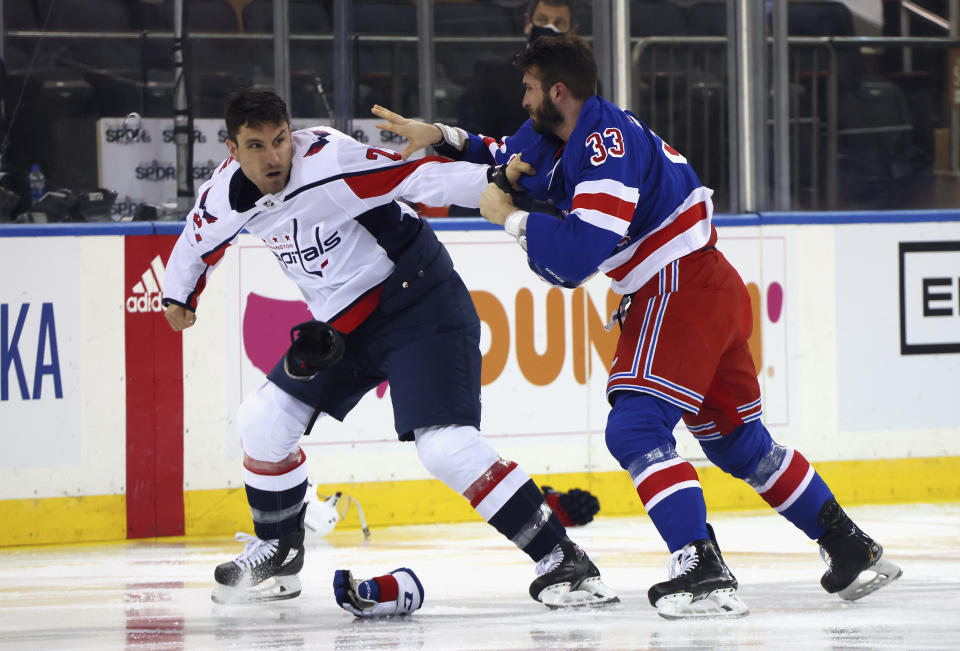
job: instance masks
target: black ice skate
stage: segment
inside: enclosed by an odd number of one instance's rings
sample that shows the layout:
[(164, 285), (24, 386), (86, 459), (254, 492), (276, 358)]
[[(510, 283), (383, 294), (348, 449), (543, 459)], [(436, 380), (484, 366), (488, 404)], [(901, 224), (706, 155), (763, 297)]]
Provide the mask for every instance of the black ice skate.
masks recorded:
[(282, 536), (278, 539), (265, 540), (243, 533), (236, 533), (236, 539), (247, 544), (237, 559), (218, 565), (215, 570), (216, 587), (212, 595), (212, 600), (217, 603), (247, 603), (291, 599), (300, 595), (302, 585), (297, 575), (303, 566), (304, 544), (303, 511), (301, 513), (299, 530)]
[(654, 585), (648, 590), (648, 599), (662, 617), (668, 619), (708, 618), (733, 618), (745, 616), (750, 612), (737, 594), (738, 582), (724, 563), (711, 526), (707, 524), (711, 539), (693, 541), (671, 555), (668, 565), (668, 580)]
[(883, 557), (883, 548), (853, 523), (836, 501), (830, 500), (823, 505), (818, 515), (818, 523), (828, 531), (818, 540), (822, 557), (829, 567), (821, 579), (821, 585), (829, 593), (836, 594), (843, 599), (854, 602), (902, 575), (901, 568)]
[(564, 538), (547, 556), (537, 563), (538, 578), (531, 583), (529, 591), (532, 598), (553, 609), (584, 606), (600, 607), (619, 602), (619, 598), (600, 580), (600, 572), (587, 556), (585, 552), (568, 538)]

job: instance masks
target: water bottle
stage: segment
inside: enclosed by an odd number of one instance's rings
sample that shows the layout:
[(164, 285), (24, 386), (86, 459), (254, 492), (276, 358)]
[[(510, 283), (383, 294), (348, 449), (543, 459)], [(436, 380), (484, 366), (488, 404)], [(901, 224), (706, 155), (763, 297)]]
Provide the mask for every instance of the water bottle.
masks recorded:
[(45, 178), (43, 173), (38, 165), (35, 164), (31, 166), (29, 174), (29, 181), (31, 192), (31, 197), (34, 204), (39, 201), (45, 193)]

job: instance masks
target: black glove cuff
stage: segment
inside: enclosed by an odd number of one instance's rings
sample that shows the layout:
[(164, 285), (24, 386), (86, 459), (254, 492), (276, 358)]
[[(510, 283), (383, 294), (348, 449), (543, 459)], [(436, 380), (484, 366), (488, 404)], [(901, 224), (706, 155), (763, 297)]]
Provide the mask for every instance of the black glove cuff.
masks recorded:
[(437, 155), (456, 160), (462, 160), (464, 156), (464, 152), (449, 144), (442, 138), (441, 138), (440, 142), (432, 145), (434, 151)]
[(293, 379), (307, 380), (312, 379), (317, 373), (334, 365), (341, 359), (345, 351), (345, 342), (342, 335), (327, 323), (320, 321), (311, 321), (295, 325), (291, 330), (291, 344), (286, 353), (284, 360), (284, 367), (287, 375)]
[(506, 165), (501, 165), (488, 168), (487, 173), (488, 182), (497, 186), (500, 190), (513, 196), (521, 196), (523, 192), (514, 189), (510, 183), (506, 173)]

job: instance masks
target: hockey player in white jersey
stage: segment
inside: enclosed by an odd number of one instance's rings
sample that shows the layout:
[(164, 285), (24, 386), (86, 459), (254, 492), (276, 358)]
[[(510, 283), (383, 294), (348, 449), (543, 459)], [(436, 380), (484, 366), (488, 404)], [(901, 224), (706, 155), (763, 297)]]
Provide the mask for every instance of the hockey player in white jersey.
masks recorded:
[(208, 275), (243, 229), (257, 236), (272, 250), (285, 274), (298, 285), (315, 320), (294, 328), (292, 345), (261, 387), (243, 400), (236, 418), (243, 440), (245, 485), (256, 535), (237, 534), (247, 544), (238, 558), (219, 565), (215, 572), (217, 601), (287, 599), (300, 594), (298, 574), (302, 567), (307, 466), (299, 441), (318, 412), (342, 420), (364, 394), (386, 380), (390, 382), (396, 429), (400, 440), (416, 441), (418, 456), (430, 473), (464, 496), (484, 518), (536, 562), (538, 577), (529, 588), (532, 597), (550, 607), (609, 604), (617, 601), (583, 551), (573, 543), (534, 482), (515, 462), (503, 459), (480, 434), (480, 325), (473, 303), (448, 254), (428, 225), (396, 197), (442, 206), (472, 187), (477, 197), (488, 183), (489, 167), (431, 157), (406, 163), (394, 152), (366, 146), (328, 127), (291, 132), (285, 103), (272, 92), (250, 89), (232, 96), (225, 111), (230, 156), (203, 186), (167, 265), (164, 292), (165, 317), (176, 331), (193, 326), (199, 297)]

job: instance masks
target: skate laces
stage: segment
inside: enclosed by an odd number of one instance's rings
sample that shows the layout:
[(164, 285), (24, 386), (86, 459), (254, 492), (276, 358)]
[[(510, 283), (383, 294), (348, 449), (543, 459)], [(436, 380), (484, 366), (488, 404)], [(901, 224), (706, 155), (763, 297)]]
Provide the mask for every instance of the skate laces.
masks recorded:
[(246, 543), (244, 550), (233, 562), (243, 568), (248, 569), (271, 557), (278, 550), (278, 539), (264, 540), (252, 535), (241, 532), (237, 532), (235, 536), (237, 541)]
[(672, 579), (682, 575), (696, 567), (699, 562), (699, 558), (696, 549), (693, 545), (689, 545), (671, 554), (667, 564), (668, 579)]
[(822, 559), (827, 565), (828, 569), (832, 570), (833, 568), (832, 558), (823, 546), (820, 546), (820, 554)]
[(537, 562), (535, 570), (537, 576), (540, 577), (558, 567), (563, 560), (565, 554), (558, 543), (550, 553)]

